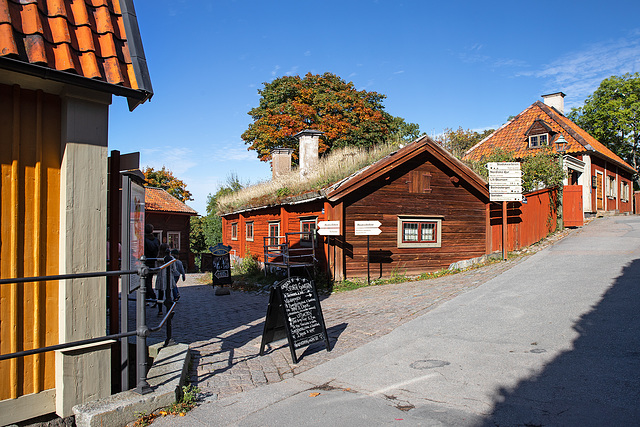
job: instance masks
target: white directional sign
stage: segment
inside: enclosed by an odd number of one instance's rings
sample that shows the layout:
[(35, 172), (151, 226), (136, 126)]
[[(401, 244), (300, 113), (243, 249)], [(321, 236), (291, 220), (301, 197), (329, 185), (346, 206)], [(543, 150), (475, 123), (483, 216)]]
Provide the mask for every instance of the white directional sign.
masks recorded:
[(487, 166), (489, 173), (489, 180), (490, 200), (495, 202), (508, 201), (522, 201), (522, 175), (519, 162), (488, 162)]
[(322, 235), (333, 236), (341, 235), (340, 230), (340, 221), (318, 221), (318, 234)]
[(381, 234), (381, 230), (379, 228), (381, 224), (379, 221), (355, 221), (355, 235), (377, 235)]

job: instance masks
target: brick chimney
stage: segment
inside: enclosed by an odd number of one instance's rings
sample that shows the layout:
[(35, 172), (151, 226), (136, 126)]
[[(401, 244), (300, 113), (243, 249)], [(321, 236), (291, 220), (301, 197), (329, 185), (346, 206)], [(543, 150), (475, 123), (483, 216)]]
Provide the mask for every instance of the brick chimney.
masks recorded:
[(559, 112), (564, 115), (564, 98), (566, 95), (562, 92), (551, 93), (553, 94), (542, 95), (544, 102), (547, 106), (555, 108)]
[(291, 160), (293, 149), (287, 148), (276, 148), (271, 151), (272, 165), (272, 179), (276, 180), (275, 179), (279, 177), (287, 174), (291, 172)]
[(295, 135), (293, 135), (299, 139), (299, 166), (300, 176), (303, 177), (307, 175), (317, 168), (319, 160), (318, 161), (319, 138), (324, 132), (308, 129), (302, 131)]

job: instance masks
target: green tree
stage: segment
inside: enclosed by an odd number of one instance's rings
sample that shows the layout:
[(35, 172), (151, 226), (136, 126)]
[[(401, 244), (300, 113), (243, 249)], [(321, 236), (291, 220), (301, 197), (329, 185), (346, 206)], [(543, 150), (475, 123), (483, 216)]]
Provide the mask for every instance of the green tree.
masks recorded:
[(197, 254), (201, 253), (207, 250), (207, 247), (205, 233), (205, 225), (206, 217), (192, 216), (190, 219), (190, 249), (192, 253)]
[(147, 182), (144, 186), (152, 187), (156, 187), (164, 189), (173, 196), (184, 203), (190, 200), (193, 200), (191, 192), (186, 189), (187, 185), (185, 182), (175, 177), (172, 172), (163, 166), (161, 170), (156, 170), (152, 167), (144, 167), (143, 173)]
[(222, 242), (222, 222), (221, 218), (217, 213), (217, 200), (224, 195), (230, 194), (244, 188), (247, 184), (243, 184), (236, 173), (232, 173), (227, 176), (226, 183), (219, 188), (215, 194), (208, 194), (206, 210), (207, 214), (203, 219), (202, 225), (203, 229), (205, 245), (206, 248)]
[(628, 73), (621, 76), (612, 76), (602, 81), (599, 86), (585, 101), (582, 107), (572, 109), (568, 117), (615, 153), (637, 169), (638, 163), (638, 150), (640, 142), (640, 73)]
[(407, 123), (403, 118), (399, 117), (393, 117), (391, 124), (391, 132), (390, 137), (387, 139), (394, 143), (405, 142), (410, 143), (422, 135), (424, 135), (424, 132), (420, 133), (419, 125), (414, 123)]
[[(259, 160), (268, 161), (272, 148), (290, 148), (297, 150), (298, 142), (294, 135), (304, 129), (314, 129), (324, 132), (320, 140), (319, 152), (324, 153), (334, 148), (354, 145), (367, 147), (386, 140), (394, 132), (408, 131), (405, 125), (401, 131), (398, 122), (394, 128), (394, 118), (384, 110), (383, 101), (385, 96), (376, 92), (360, 91), (356, 90), (352, 82), (347, 82), (335, 74), (327, 72), (321, 75), (307, 74), (302, 78), (298, 76), (284, 76), (267, 83), (258, 91), (261, 97), (258, 106), (248, 111), (253, 121), (242, 135), (242, 139), (248, 144), (250, 150), (256, 150)], [(293, 160), (297, 160), (296, 152)]]
[(482, 140), (493, 132), (493, 129), (488, 129), (481, 132), (477, 132), (470, 129), (465, 130), (460, 126), (456, 131), (450, 128), (446, 128), (442, 134), (435, 139), (438, 142), (455, 156), (461, 158), (467, 150)]

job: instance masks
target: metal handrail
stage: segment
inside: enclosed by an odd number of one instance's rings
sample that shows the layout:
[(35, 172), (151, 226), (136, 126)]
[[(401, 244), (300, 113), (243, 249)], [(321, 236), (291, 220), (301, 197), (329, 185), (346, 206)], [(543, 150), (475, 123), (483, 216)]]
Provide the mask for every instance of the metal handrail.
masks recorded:
[(47, 276), (39, 276), (20, 278), (4, 279), (0, 279), (0, 285), (4, 284), (36, 282), (45, 281), (60, 280), (84, 278), (115, 276), (127, 274), (140, 274), (139, 270), (135, 269), (123, 270), (101, 272), (79, 273)]

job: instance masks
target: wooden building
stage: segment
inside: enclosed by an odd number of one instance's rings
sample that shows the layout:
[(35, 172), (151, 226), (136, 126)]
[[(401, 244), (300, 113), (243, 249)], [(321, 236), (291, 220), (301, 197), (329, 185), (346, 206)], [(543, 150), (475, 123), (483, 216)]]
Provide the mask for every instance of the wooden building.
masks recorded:
[(152, 224), (154, 227), (154, 234), (156, 234), (160, 242), (167, 243), (171, 249), (177, 249), (179, 252), (179, 258), (183, 263), (186, 270), (192, 269), (194, 264), (189, 244), (190, 238), (190, 217), (197, 215), (196, 211), (168, 193), (164, 189), (151, 187), (146, 187), (145, 192), (145, 224)]
[[(113, 95), (126, 97), (131, 111), (153, 95), (132, 0), (107, 0), (96, 2), (61, 0), (57, 2), (0, 0), (0, 215), (0, 279), (106, 271), (107, 161), (109, 107)], [(103, 336), (106, 330), (106, 290), (104, 277), (0, 285), (0, 351), (2, 355), (63, 343)], [(81, 347), (0, 361), (0, 426), (51, 413), (66, 416), (71, 415), (73, 405), (107, 396), (111, 393), (109, 343)]]
[(567, 142), (564, 155), (565, 181), (565, 193), (579, 197), (578, 203), (582, 206), (582, 213), (595, 213), (601, 211), (633, 212), (633, 176), (636, 172), (631, 166), (564, 115), (564, 93), (559, 92), (543, 96), (544, 102), (537, 101), (489, 136), (466, 152), (464, 159), (478, 161), (498, 148), (513, 153), (518, 159), (534, 154), (544, 147), (551, 147), (552, 151), (557, 151), (556, 142), (562, 136)]
[[(331, 274), (336, 280), (367, 276), (367, 237), (354, 235), (355, 221), (380, 221), (381, 234), (370, 237), (370, 253), (372, 257), (372, 270), (381, 276), (389, 276), (394, 272), (414, 274), (446, 268), (454, 262), (478, 257), (490, 252), (489, 217), (490, 219), (488, 184), (469, 168), (428, 137), (423, 137), (342, 180), (319, 190), (291, 196), (263, 206), (239, 207), (222, 214), (224, 244), (231, 246), (237, 256), (242, 257), (251, 254), (264, 262), (264, 237), (269, 235), (273, 239), (282, 239), (285, 233), (315, 230), (319, 221), (340, 221), (340, 236), (319, 239), (317, 254), (321, 268), (325, 269), (328, 263)], [(312, 132), (304, 131), (299, 134), (302, 145), (305, 137), (318, 138)], [(306, 242), (293, 242), (302, 246)]]

